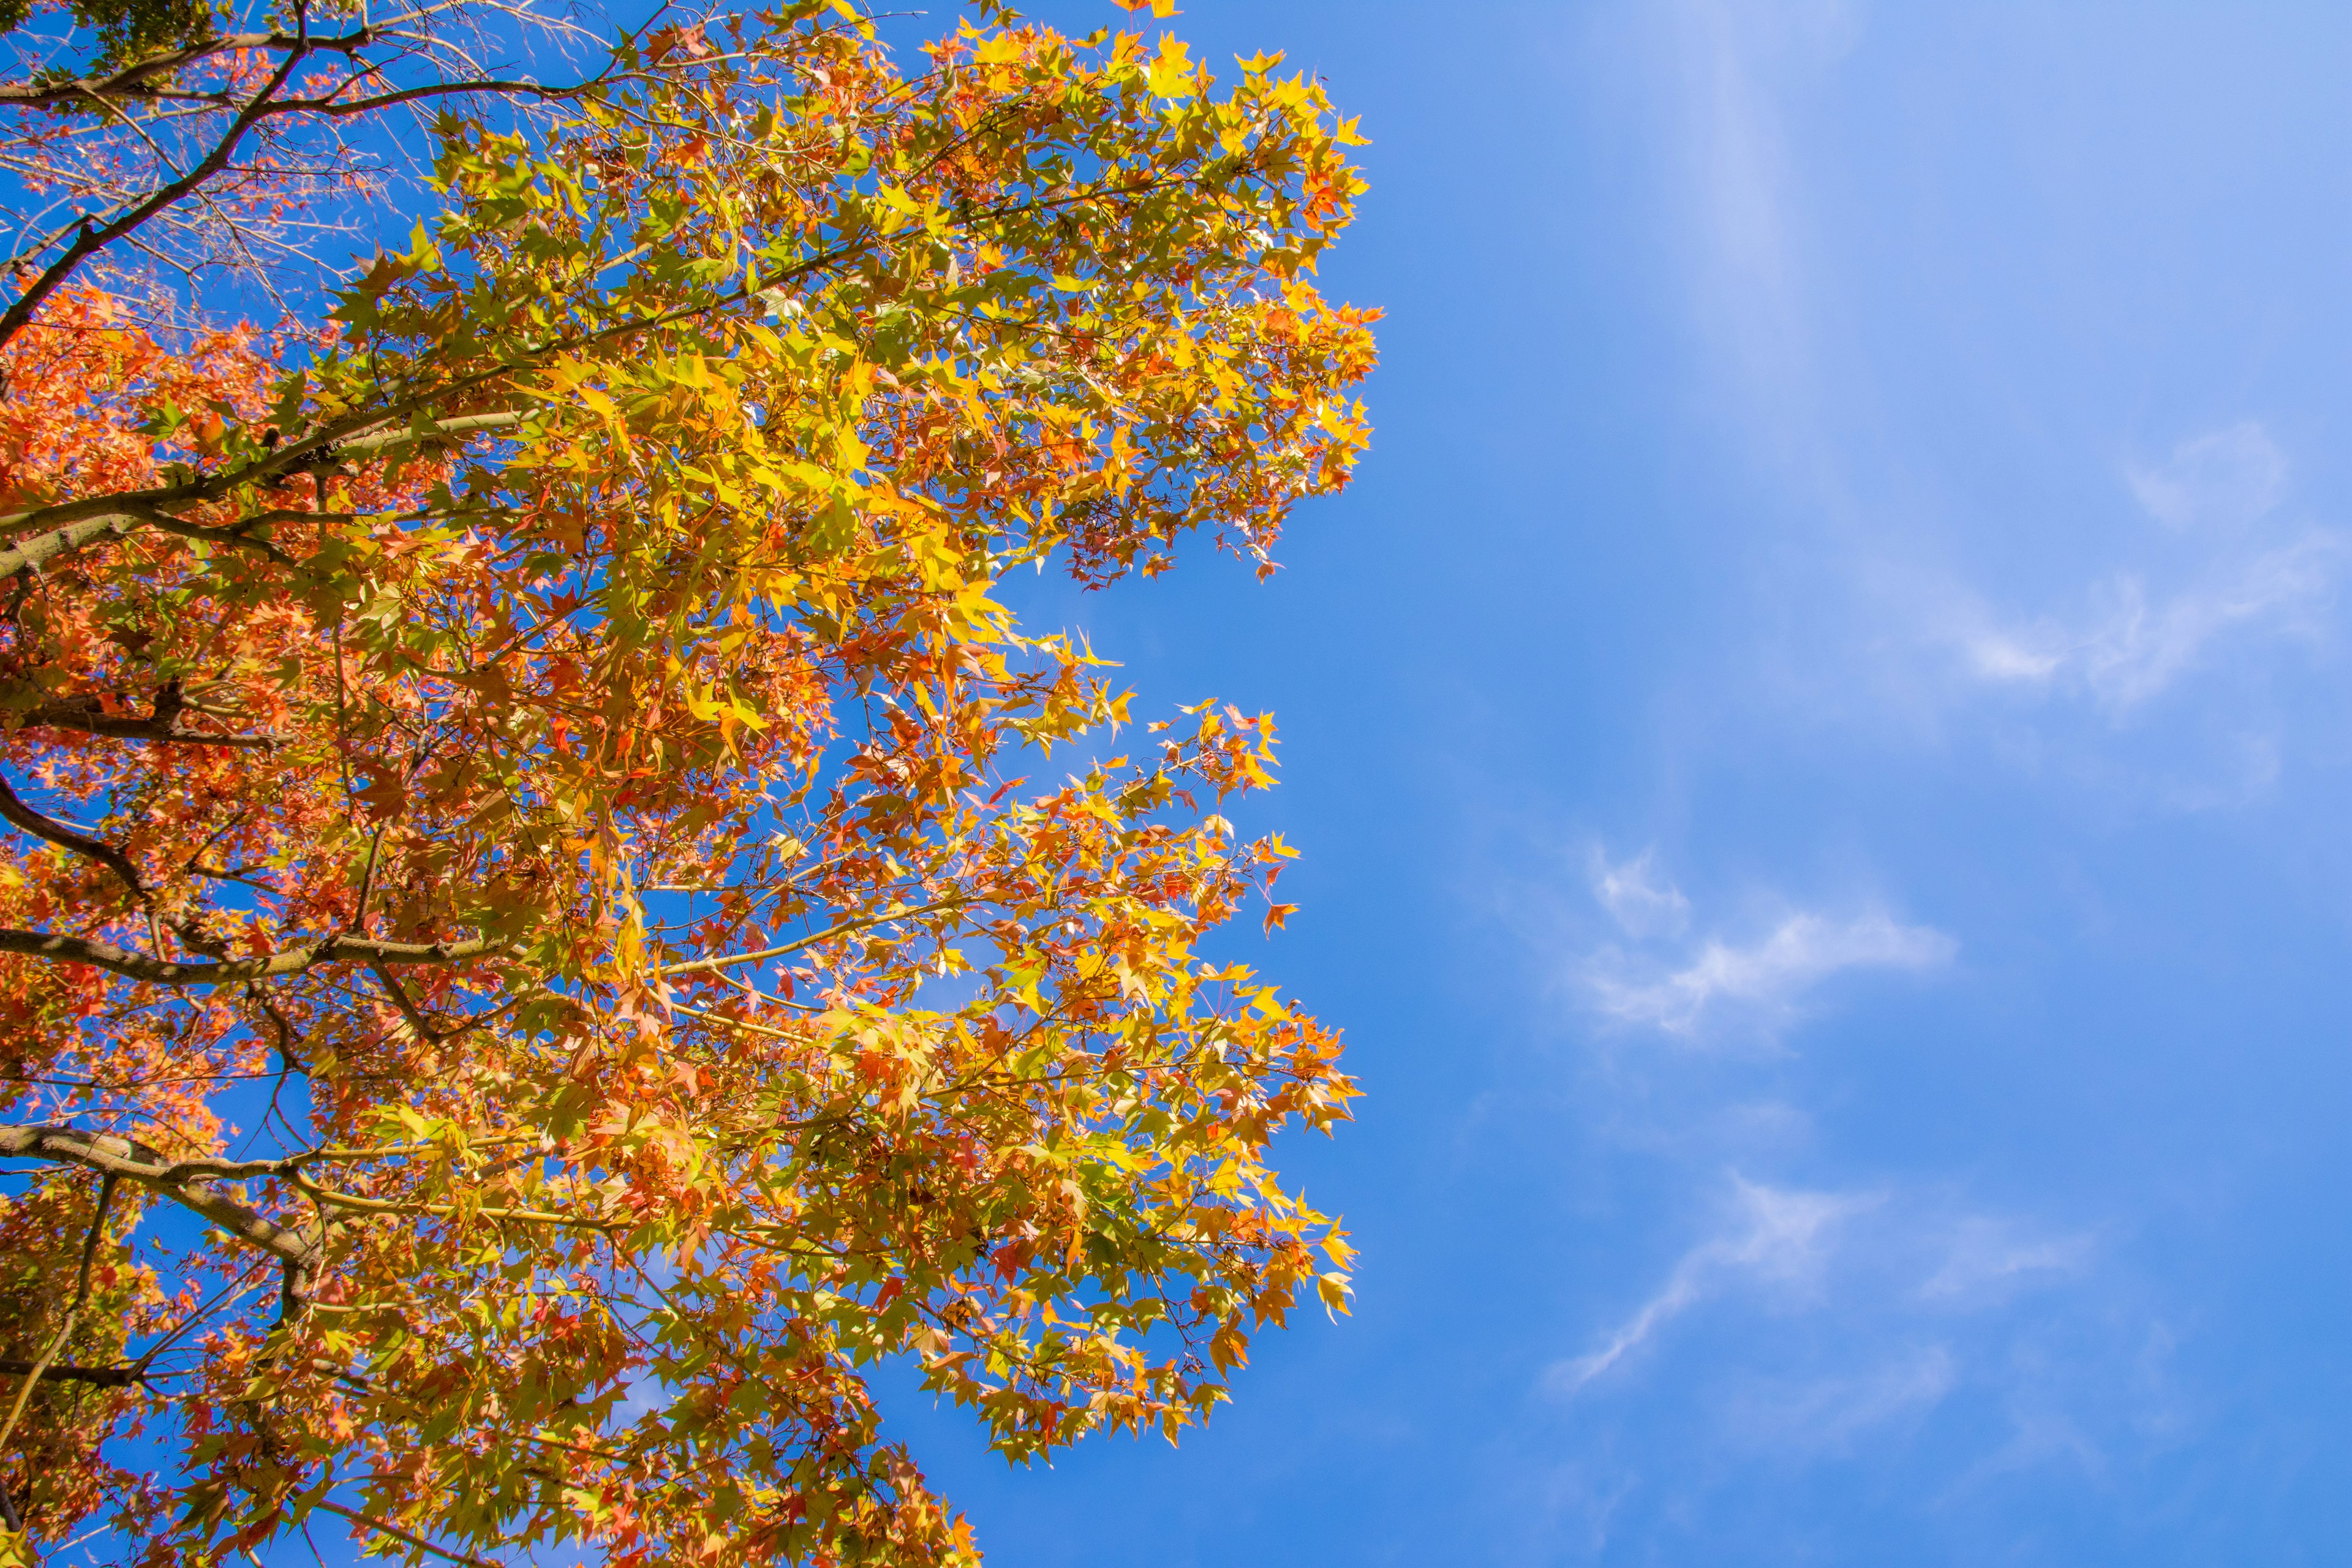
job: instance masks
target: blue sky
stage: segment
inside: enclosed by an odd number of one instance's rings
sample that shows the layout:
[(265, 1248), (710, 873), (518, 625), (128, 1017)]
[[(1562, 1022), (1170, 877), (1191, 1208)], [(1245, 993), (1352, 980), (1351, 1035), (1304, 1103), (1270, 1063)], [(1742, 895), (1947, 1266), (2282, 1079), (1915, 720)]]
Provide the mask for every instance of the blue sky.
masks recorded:
[[(1369, 1099), (1339, 1140), (1287, 1147), (1285, 1165), (1363, 1247), (1356, 1316), (1265, 1340), (1234, 1406), (1186, 1443), (1090, 1443), (1046, 1471), (1008, 1472), (957, 1415), (897, 1394), (892, 1416), (1003, 1564), (2338, 1563), (2352, 1555), (2352, 1112), (2347, 578), (2352, 578), (2352, 13), (2319, 6), (1773, 4), (1287, 5), (1195, 3), (1173, 26), (1214, 58), (1280, 47), (1365, 121), (1371, 194), (1327, 279), (1335, 294), (1386, 309), (1375, 447), (1355, 491), (1299, 519), (1271, 584), (1202, 557), (1165, 581), (1086, 597), (1042, 586), (1032, 616), (1086, 626), (1154, 706), (1213, 695), (1281, 717), (1286, 782), (1257, 817), (1302, 848), (1291, 933), (1248, 952), (1345, 1029)], [(1081, 28), (1116, 14), (1058, 2), (1034, 10)]]

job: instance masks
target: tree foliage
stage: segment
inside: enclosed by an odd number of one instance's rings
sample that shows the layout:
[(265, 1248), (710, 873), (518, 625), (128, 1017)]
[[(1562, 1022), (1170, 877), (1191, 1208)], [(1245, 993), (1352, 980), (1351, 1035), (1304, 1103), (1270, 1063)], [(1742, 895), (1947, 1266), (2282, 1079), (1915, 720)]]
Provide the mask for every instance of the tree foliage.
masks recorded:
[[(1270, 783), (1272, 723), (1210, 702), (1146, 721), (1083, 643), (1023, 628), (1002, 595), (1009, 573), (1050, 563), (1091, 584), (1163, 569), (1197, 530), (1262, 563), (1293, 505), (1341, 488), (1362, 445), (1370, 314), (1325, 302), (1310, 278), (1360, 188), (1321, 88), (1258, 58), (1223, 86), (1172, 37), (1068, 37), (991, 11), (902, 68), (845, 5), (627, 35), (596, 69), (554, 86), (477, 69), (425, 8), (388, 20), (294, 11), (254, 30), (75, 35), (92, 59), (0, 90), (26, 218), (0, 352), (0, 1068), (12, 1176), (0, 1201), (0, 1550), (26, 1558), (95, 1527), (141, 1563), (215, 1563), (332, 1521), (373, 1554), (480, 1562), (561, 1543), (608, 1563), (966, 1561), (969, 1532), (877, 1428), (867, 1371), (898, 1356), (1024, 1460), (1103, 1428), (1175, 1433), (1219, 1403), (1253, 1333), (1308, 1295), (1344, 1309), (1347, 1245), (1267, 1164), (1279, 1128), (1329, 1128), (1352, 1095), (1333, 1036), (1207, 939), (1271, 884), (1287, 849), (1238, 835), (1219, 803)], [(421, 103), (431, 109), (430, 216), (306, 314), (288, 276), (368, 174), (367, 120)]]

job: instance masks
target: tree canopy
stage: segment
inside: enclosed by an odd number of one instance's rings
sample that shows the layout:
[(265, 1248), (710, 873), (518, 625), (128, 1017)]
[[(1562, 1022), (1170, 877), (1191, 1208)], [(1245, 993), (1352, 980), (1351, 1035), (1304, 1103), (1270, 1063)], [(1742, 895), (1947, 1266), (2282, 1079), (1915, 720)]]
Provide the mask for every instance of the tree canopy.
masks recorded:
[[(225, 1563), (331, 1524), (373, 1555), (486, 1563), (558, 1548), (606, 1563), (967, 1562), (971, 1532), (879, 1428), (866, 1377), (899, 1357), (1022, 1461), (1101, 1429), (1176, 1433), (1220, 1402), (1253, 1334), (1307, 1298), (1344, 1309), (1348, 1245), (1268, 1164), (1269, 1140), (1347, 1115), (1337, 1038), (1210, 937), (1271, 889), (1286, 847), (1237, 832), (1220, 803), (1271, 783), (1272, 722), (1213, 702), (1146, 715), (1082, 640), (1022, 626), (1002, 593), (1013, 571), (1047, 564), (1091, 584), (1165, 570), (1197, 531), (1262, 563), (1295, 504), (1341, 489), (1362, 446), (1371, 313), (1326, 302), (1311, 278), (1361, 187), (1321, 86), (1261, 57), (1223, 84), (1171, 37), (1067, 37), (992, 8), (903, 60), (847, 5), (808, 1), (626, 33), (563, 79), (484, 62), (580, 58), (582, 41), (499, 5), (441, 3), (229, 15), (166, 3), (16, 10), (0, 140), (17, 227), (0, 352), (0, 1556), (29, 1561), (95, 1529), (124, 1561)], [(366, 245), (373, 205), (406, 189), (430, 199), (396, 247)]]

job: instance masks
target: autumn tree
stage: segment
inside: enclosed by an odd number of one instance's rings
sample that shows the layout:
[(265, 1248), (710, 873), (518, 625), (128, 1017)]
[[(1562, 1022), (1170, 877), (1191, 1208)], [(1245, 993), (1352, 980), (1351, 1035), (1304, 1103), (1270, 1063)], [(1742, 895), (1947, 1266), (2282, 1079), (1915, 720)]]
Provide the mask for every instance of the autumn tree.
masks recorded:
[[(91, 1530), (142, 1563), (225, 1563), (331, 1524), (372, 1554), (482, 1563), (557, 1548), (605, 1563), (970, 1562), (969, 1532), (877, 1428), (869, 1370), (897, 1357), (1020, 1461), (1102, 1429), (1177, 1433), (1219, 1403), (1253, 1333), (1307, 1298), (1345, 1306), (1345, 1241), (1269, 1168), (1275, 1132), (1345, 1117), (1336, 1039), (1210, 937), (1270, 888), (1285, 847), (1237, 834), (1219, 803), (1270, 783), (1272, 724), (1214, 703), (1141, 716), (1093, 649), (1017, 621), (1002, 585), (1041, 564), (1094, 584), (1164, 569), (1200, 530), (1261, 564), (1294, 504), (1340, 489), (1360, 447), (1370, 314), (1325, 302), (1310, 277), (1360, 189), (1321, 88), (1259, 57), (1222, 85), (1172, 37), (1062, 36), (992, 8), (902, 63), (849, 6), (810, 1), (628, 33), (569, 75), (497, 64), (562, 61), (578, 38), (486, 3), (300, 6), (240, 18), (170, 0), (16, 4), (0, 156), (17, 218), (0, 356), (0, 1556), (28, 1562)], [(412, 233), (379, 217), (402, 191), (425, 199)]]

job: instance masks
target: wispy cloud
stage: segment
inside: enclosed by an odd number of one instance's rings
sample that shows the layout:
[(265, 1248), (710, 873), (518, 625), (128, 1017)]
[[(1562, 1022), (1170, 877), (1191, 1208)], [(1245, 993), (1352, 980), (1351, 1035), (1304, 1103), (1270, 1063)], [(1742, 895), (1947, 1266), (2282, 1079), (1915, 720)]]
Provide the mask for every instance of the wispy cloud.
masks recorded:
[(1688, 927), (1689, 900), (1656, 868), (1654, 848), (1621, 864), (1611, 864), (1604, 851), (1594, 850), (1592, 885), (1595, 896), (1621, 928), (1633, 937), (1678, 936)]
[(2273, 511), (2284, 497), (2288, 476), (2287, 458), (2259, 422), (2248, 420), (2182, 442), (2166, 461), (2151, 466), (2126, 465), (2126, 479), (2132, 491), (2153, 518), (2173, 529), (2243, 526)]
[(2217, 656), (2218, 646), (2233, 636), (2315, 636), (2325, 627), (2350, 547), (2341, 534), (2322, 529), (2286, 527), (2273, 518), (2286, 494), (2287, 458), (2259, 424), (2250, 420), (2185, 441), (2161, 465), (2126, 468), (2126, 482), (2151, 519), (2184, 540), (2167, 553), (2192, 552), (2170, 587), (2151, 585), (2156, 574), (2145, 568), (2118, 571), (2090, 585), (2082, 615), (2009, 621), (1973, 606), (1959, 615), (1957, 637), (1968, 671), (1986, 683), (2039, 690), (2080, 690), (2117, 713), (2145, 704)]
[(1806, 993), (1839, 972), (1858, 968), (1928, 969), (1949, 963), (1958, 949), (1953, 939), (1927, 927), (1900, 924), (1883, 911), (1874, 910), (1842, 920), (1804, 911), (1788, 916), (1761, 939), (1744, 945), (1710, 938), (1689, 961), (1675, 967), (1612, 946), (1587, 963), (1584, 977), (1589, 996), (1599, 1011), (1621, 1022), (1684, 1036), (1695, 1035), (1711, 1019), (1732, 1014), (1766, 1026), (1787, 1020)]
[(1545, 1382), (1553, 1392), (1571, 1395), (1614, 1367), (1650, 1341), (1664, 1325), (1738, 1279), (1798, 1282), (1818, 1264), (1824, 1234), (1841, 1221), (1876, 1202), (1871, 1195), (1811, 1193), (1774, 1188), (1735, 1177), (1734, 1216), (1727, 1231), (1696, 1246), (1678, 1261), (1664, 1286), (1591, 1352), (1556, 1363), (1546, 1372)]
[(1952, 1227), (1942, 1263), (1918, 1288), (1922, 1301), (1964, 1306), (1999, 1300), (2032, 1283), (2075, 1271), (2086, 1265), (2093, 1247), (2090, 1237), (2080, 1235), (2052, 1237), (2029, 1231), (2012, 1222), (1984, 1216), (1969, 1216)]
[(2277, 635), (2315, 631), (2331, 601), (2347, 551), (2337, 535), (2315, 531), (2286, 546), (2218, 565), (2200, 581), (2167, 596), (2153, 599), (2141, 575), (2122, 574), (2094, 587), (2089, 615), (2073, 626), (2047, 619), (2020, 626), (1987, 626), (1964, 634), (1963, 646), (1970, 669), (1987, 681), (2041, 687), (2076, 684), (2112, 709), (2127, 710), (2159, 695), (2199, 663), (2219, 639), (2237, 629), (2263, 629)]
[(2094, 1239), (1957, 1205), (1950, 1194), (1894, 1185), (1839, 1192), (1778, 1186), (1733, 1174), (1717, 1223), (1671, 1267), (1662, 1283), (1624, 1319), (1595, 1337), (1591, 1349), (1544, 1367), (1537, 1386), (1559, 1400), (1601, 1396), (1598, 1384), (1627, 1380), (1664, 1355), (1669, 1328), (1690, 1315), (1771, 1309), (1724, 1359), (1725, 1340), (1711, 1338), (1703, 1363), (1681, 1366), (1646, 1387), (1696, 1387), (1720, 1436), (1799, 1458), (1845, 1450), (1864, 1433), (1934, 1409), (1966, 1381), (2011, 1394), (2021, 1333), (2031, 1340), (2052, 1320), (2046, 1307), (2025, 1316), (2012, 1309), (2021, 1292), (2083, 1283), (2095, 1263)]
[(1765, 7), (1718, 0), (1688, 0), (1659, 11), (1671, 19), (1681, 80), (1678, 95), (1696, 267), (1692, 279), (1699, 323), (1753, 415), (1754, 433), (1801, 469), (1816, 468), (1826, 460), (1815, 405), (1817, 375), (1805, 194), (1786, 126), (1786, 100), (1851, 47), (1859, 31), (1857, 8), (1842, 0), (1807, 0)]
[(1790, 182), (1778, 117), (1768, 83), (1759, 81), (1759, 42), (1740, 8), (1697, 0), (1679, 12), (1691, 46), (1686, 58), (1695, 68), (1688, 99), (1701, 222), (1712, 267), (1709, 293), (1748, 370), (1759, 375), (1791, 370), (1803, 354), (1802, 311), (1790, 230)]
[(1858, 1371), (1793, 1380), (1773, 1380), (1743, 1389), (1731, 1402), (1725, 1418), (1734, 1436), (1754, 1447), (1783, 1456), (1811, 1456), (1847, 1449), (1863, 1436), (1899, 1419), (1928, 1411), (1944, 1400), (1961, 1381), (1962, 1360), (1948, 1344), (1899, 1346)]

